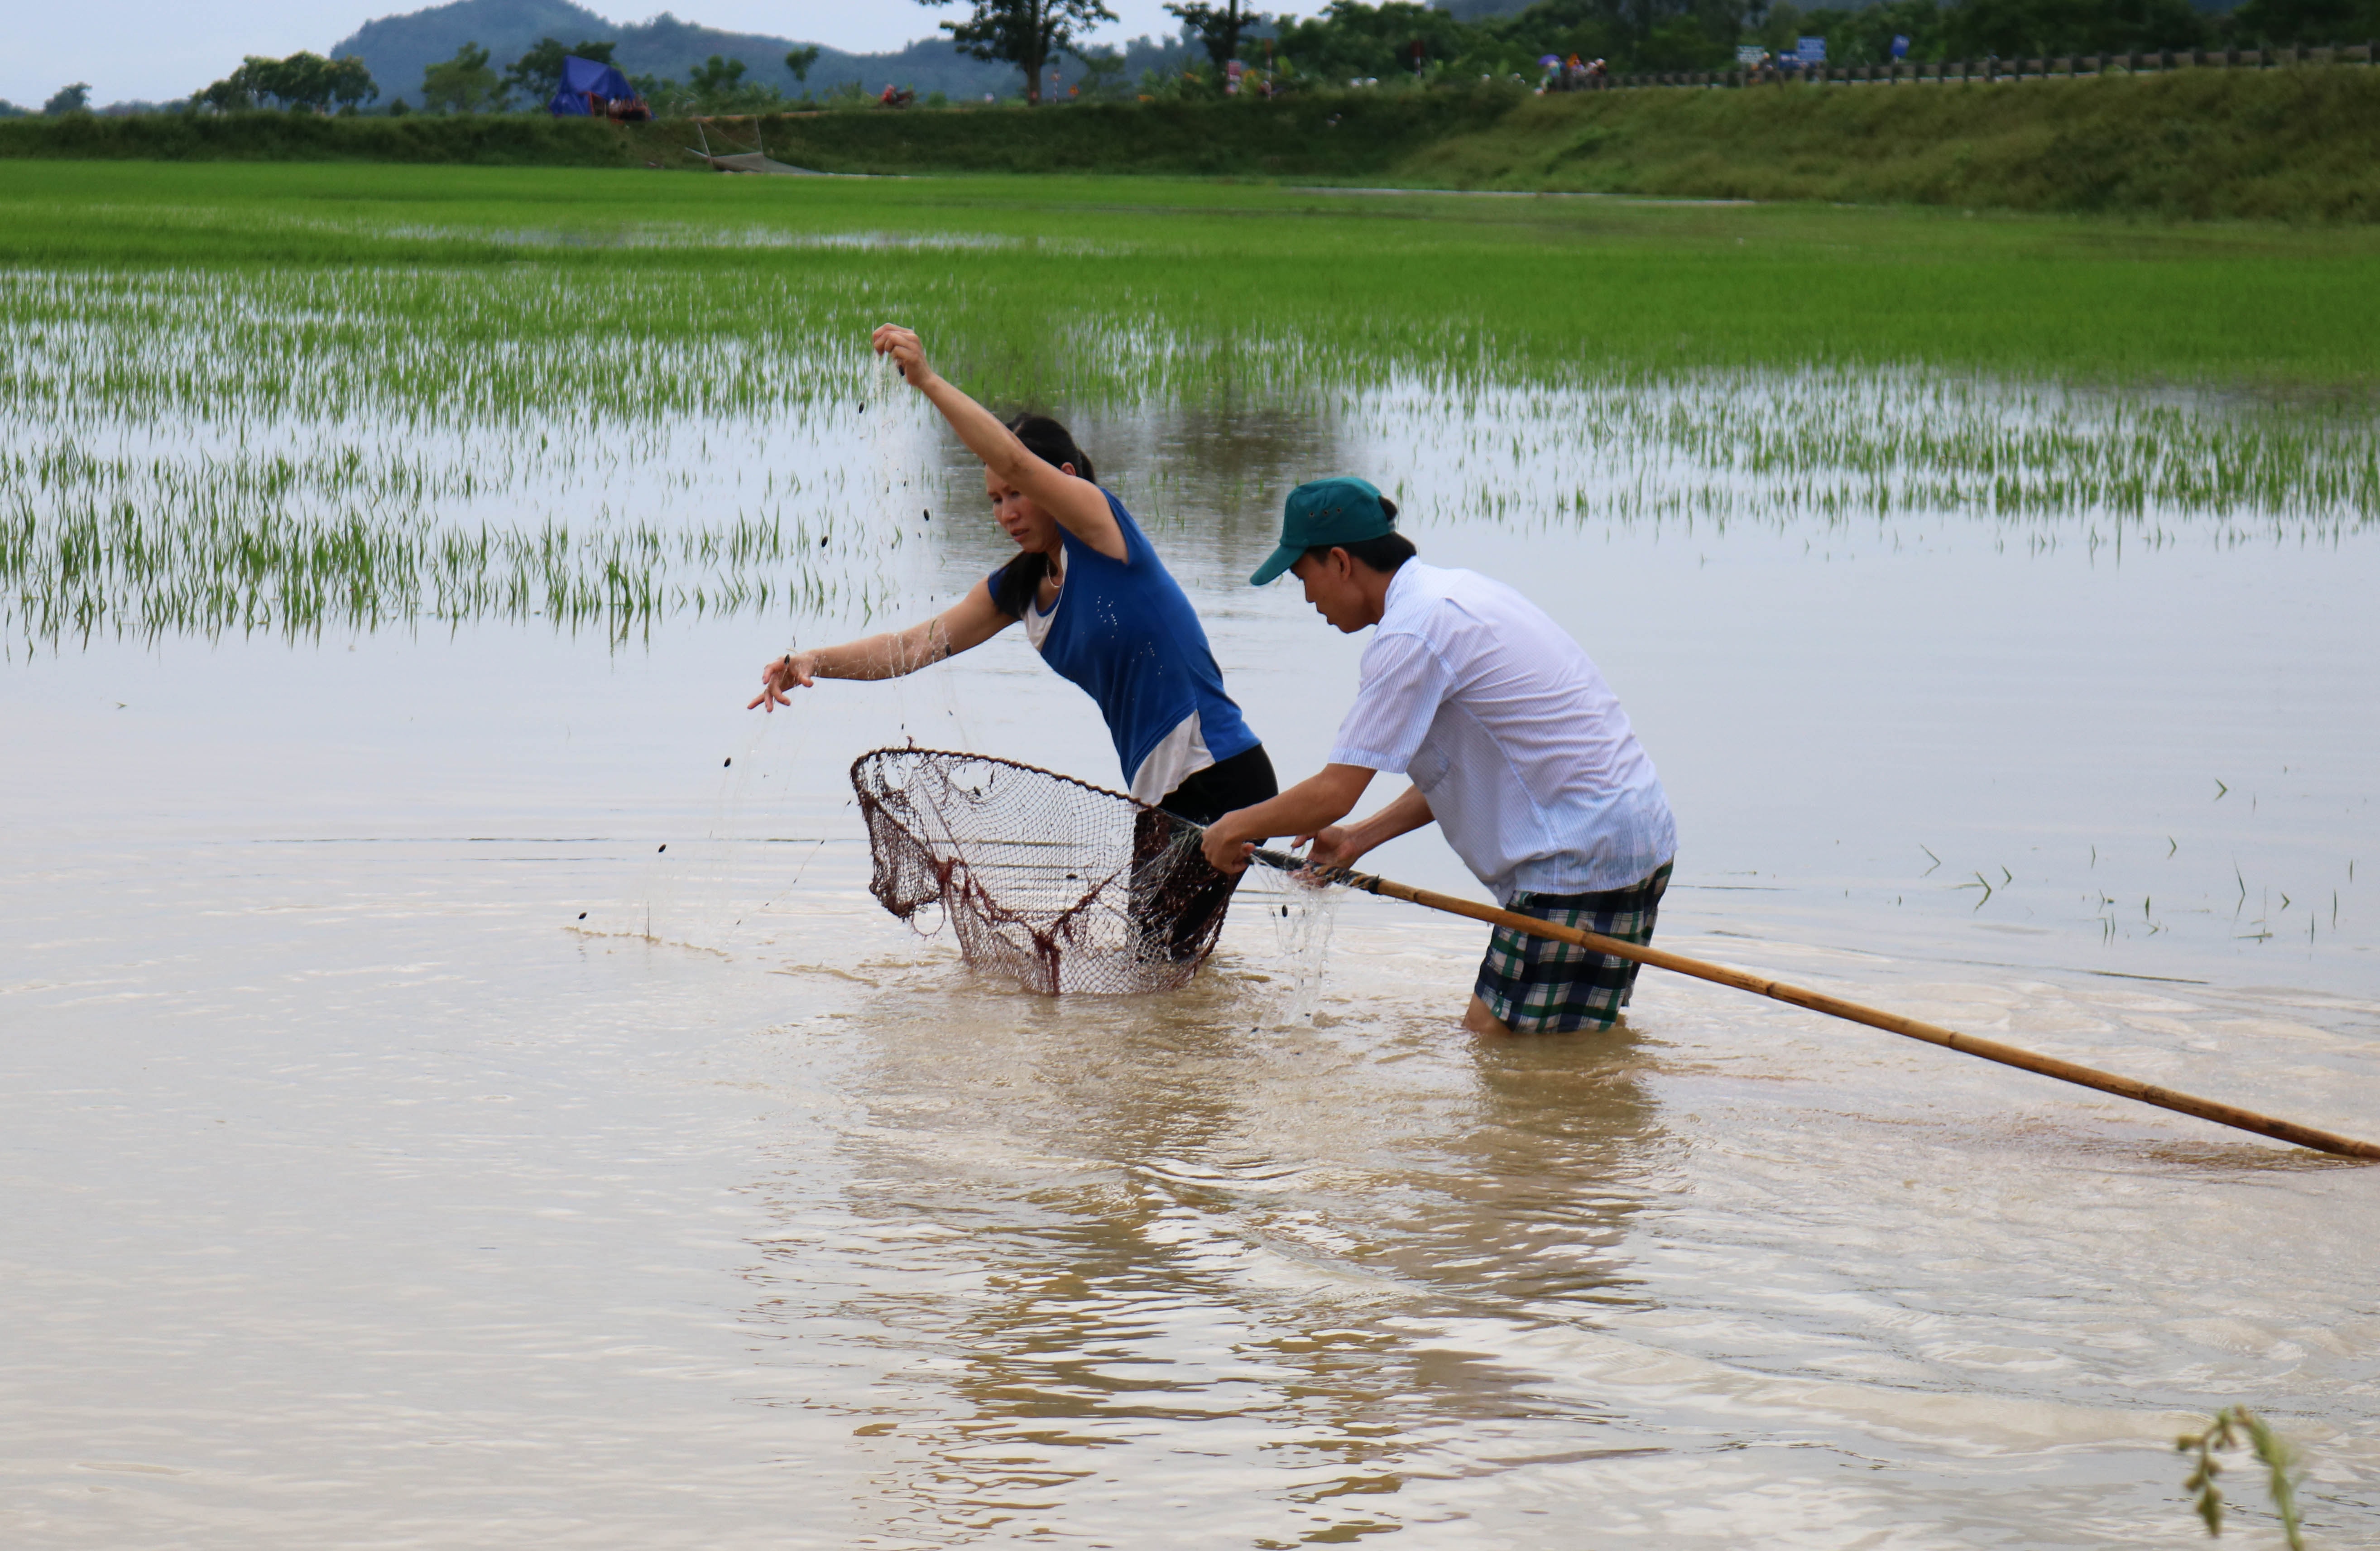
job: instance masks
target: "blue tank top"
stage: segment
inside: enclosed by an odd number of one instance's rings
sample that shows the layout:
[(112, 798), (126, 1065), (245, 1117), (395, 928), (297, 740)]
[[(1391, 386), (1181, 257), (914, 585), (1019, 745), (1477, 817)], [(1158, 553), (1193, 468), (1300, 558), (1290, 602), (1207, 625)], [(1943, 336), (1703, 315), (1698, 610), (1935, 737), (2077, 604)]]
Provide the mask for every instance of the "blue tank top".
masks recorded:
[[(1106, 498), (1126, 545), (1124, 560), (1111, 559), (1061, 528), (1065, 567), (1057, 602), (1045, 614), (1029, 600), (1023, 619), (1034, 645), (1050, 666), (1089, 694), (1103, 713), (1134, 797), (1154, 805), (1195, 771), (1255, 747), (1258, 742), (1224, 690), (1221, 675), (1194, 609), (1131, 515), (1111, 493)], [(996, 597), (1004, 566), (989, 577)]]

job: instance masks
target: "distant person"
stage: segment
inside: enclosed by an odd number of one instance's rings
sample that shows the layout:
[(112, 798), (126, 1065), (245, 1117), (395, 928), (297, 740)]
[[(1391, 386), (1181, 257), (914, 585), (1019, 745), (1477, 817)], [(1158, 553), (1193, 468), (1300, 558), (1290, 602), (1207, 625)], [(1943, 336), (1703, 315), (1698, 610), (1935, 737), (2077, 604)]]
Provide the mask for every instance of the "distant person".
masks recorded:
[[(1633, 942), (1649, 942), (1677, 848), (1673, 818), (1656, 769), (1595, 663), (1548, 615), (1512, 588), (1470, 571), (1427, 566), (1394, 526), (1395, 507), (1365, 479), (1340, 478), (1302, 484), (1288, 498), (1281, 544), (1250, 579), (1258, 587), (1292, 571), (1326, 623), (1345, 633), (1378, 627), (1361, 660), (1359, 687), (1321, 771), (1268, 801), (1220, 817), (1206, 830), (1207, 859), (1225, 873), (1245, 867), (1253, 841), (1279, 834), (1311, 839), (1314, 866), (1346, 866), (1386, 841), (1435, 821), (1456, 854), (1508, 910)], [(1630, 999), (1635, 963), (1500, 926), (1493, 934), (1463, 1022), (1477, 1034), (1609, 1028)], [(1414, 784), (1369, 818), (1340, 827), (1377, 773), (1410, 774)]]

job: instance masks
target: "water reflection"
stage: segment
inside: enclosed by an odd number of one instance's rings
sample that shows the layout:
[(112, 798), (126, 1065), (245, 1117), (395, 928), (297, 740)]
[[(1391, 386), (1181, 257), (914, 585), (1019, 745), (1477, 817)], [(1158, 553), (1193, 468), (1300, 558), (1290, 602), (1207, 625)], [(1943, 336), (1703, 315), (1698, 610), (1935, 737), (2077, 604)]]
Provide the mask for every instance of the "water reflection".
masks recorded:
[[(1111, 407), (1050, 406), (1094, 462), (1102, 484), (1117, 495), (1153, 539), (1185, 586), (1234, 581), (1249, 574), (1276, 543), (1281, 505), (1296, 484), (1340, 469), (1347, 449), (1343, 416), (1308, 404), (1240, 404), (1208, 406), (1150, 405), (1123, 414)], [(946, 572), (963, 575), (1004, 564), (1014, 547), (988, 517), (983, 494), (981, 465), (947, 433), (937, 441), (935, 476), (943, 510), (955, 520), (930, 525)]]
[(849, 1339), (875, 1350), (905, 1381), (856, 1424), (899, 1431), (915, 1459), (898, 1496), (947, 1532), (1048, 1505), (1111, 1469), (1099, 1453), (1162, 1433), (1172, 1450), (1198, 1452), (1209, 1429), (1217, 1457), (1270, 1458), (1272, 1485), (1338, 1530), (1390, 1523), (1372, 1498), (1396, 1491), (1402, 1470), (1444, 1474), (1438, 1441), (1477, 1424), (1597, 1420), (1596, 1408), (1548, 1392), (1546, 1375), (1498, 1354), (1425, 1339), (1446, 1322), (1543, 1324), (1631, 1301), (1622, 1242), (1666, 1141), (1643, 1078), (1649, 1062), (1635, 1037), (1476, 1044), (1449, 1019), (1416, 1017), (1320, 1029), (1264, 1027), (1262, 989), (1226, 970), (1171, 997), (1052, 1001), (985, 987), (954, 969), (929, 969), (856, 1011), (845, 1036), (861, 1053), (839, 1150), (849, 1165), (842, 1204), (862, 1227), (844, 1251), (868, 1263), (824, 1303), (815, 1253), (816, 1181), (764, 1185), (779, 1231), (761, 1240), (755, 1319), (794, 1340)]
[[(923, 539), (941, 588), (1002, 563), (1011, 550), (981, 513), (980, 470), (915, 397), (880, 373), (776, 362), (778, 399), (703, 417), (561, 416), (518, 408), (455, 428), (295, 407), (238, 426), (44, 405), (0, 435), (0, 502), (17, 514), (0, 549), (0, 650), (124, 633), (148, 637), (271, 630), (300, 636), (496, 617), (643, 641), (659, 622), (717, 613), (801, 617), (897, 605), (901, 550)], [(1486, 527), (1565, 545), (1633, 532), (1698, 546), (1773, 535), (1849, 557), (1933, 554), (1974, 538), (2038, 556), (2070, 549), (2092, 565), (2204, 540), (2225, 550), (2280, 542), (2335, 546), (2369, 530), (2380, 499), (2374, 427), (2347, 415), (2289, 416), (2198, 396), (2166, 400), (1907, 372), (1692, 373), (1667, 380), (1454, 386), (1414, 378), (1328, 398), (1053, 405), (1193, 590), (1228, 592), (1270, 546), (1284, 495), (1322, 472), (1362, 472), (1399, 497), (1413, 527)]]

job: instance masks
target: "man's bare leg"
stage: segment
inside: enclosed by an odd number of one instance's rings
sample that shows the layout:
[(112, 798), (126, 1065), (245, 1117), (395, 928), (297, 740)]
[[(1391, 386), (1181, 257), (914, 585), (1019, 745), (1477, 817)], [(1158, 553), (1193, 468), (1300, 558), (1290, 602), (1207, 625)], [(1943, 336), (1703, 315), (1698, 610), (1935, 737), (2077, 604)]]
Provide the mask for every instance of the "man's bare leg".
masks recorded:
[(1481, 999), (1475, 993), (1467, 1008), (1463, 1020), (1464, 1028), (1475, 1035), (1509, 1036), (1512, 1032), (1508, 1025), (1498, 1019)]

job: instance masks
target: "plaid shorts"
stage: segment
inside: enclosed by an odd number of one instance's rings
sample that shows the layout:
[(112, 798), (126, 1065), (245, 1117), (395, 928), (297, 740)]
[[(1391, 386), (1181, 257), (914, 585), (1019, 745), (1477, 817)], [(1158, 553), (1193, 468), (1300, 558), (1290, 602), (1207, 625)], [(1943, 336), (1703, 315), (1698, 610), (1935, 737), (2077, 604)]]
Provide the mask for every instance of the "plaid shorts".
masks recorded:
[[(1584, 1028), (1609, 1029), (1630, 999), (1639, 965), (1634, 962), (1595, 952), (1574, 944), (1500, 927), (1495, 929), (1474, 991), (1498, 1020), (1515, 1032), (1570, 1032)], [(1650, 944), (1659, 902), (1670, 878), (1671, 864), (1665, 863), (1648, 877), (1625, 889), (1576, 895), (1517, 894), (1507, 907), (1513, 912), (1636, 944)]]

